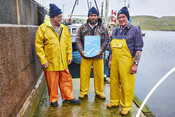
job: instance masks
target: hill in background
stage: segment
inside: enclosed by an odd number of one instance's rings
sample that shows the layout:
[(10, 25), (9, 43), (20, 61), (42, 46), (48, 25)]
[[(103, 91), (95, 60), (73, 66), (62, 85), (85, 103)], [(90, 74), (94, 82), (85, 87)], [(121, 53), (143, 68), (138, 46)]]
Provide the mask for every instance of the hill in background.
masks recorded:
[(136, 26), (140, 26), (142, 30), (162, 30), (171, 31), (175, 31), (175, 16), (166, 16), (159, 18), (160, 17), (150, 16), (131, 16), (132, 22), (132, 24)]
[[(140, 26), (142, 30), (155, 30), (170, 31), (175, 31), (175, 16), (166, 16), (159, 18), (160, 17), (151, 16), (147, 16), (141, 15), (143, 16), (131, 16), (132, 22), (132, 24), (136, 26)], [(73, 18), (72, 21), (74, 23), (82, 23), (87, 20), (85, 19)], [(110, 25), (110, 18), (108, 20)], [(67, 20), (68, 19), (63, 20), (66, 22)], [(117, 21), (116, 25), (118, 23)], [(104, 23), (104, 18), (103, 21)]]

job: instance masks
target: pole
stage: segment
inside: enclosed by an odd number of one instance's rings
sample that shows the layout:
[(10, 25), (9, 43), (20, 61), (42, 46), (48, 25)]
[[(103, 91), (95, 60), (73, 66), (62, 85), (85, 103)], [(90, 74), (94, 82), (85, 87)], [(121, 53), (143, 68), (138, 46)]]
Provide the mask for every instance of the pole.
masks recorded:
[(101, 18), (103, 21), (103, 6), (104, 2), (102, 2), (101, 9)]
[(64, 18), (64, 7), (65, 5), (63, 3), (63, 20)]
[(94, 0), (98, 13), (99, 13), (99, 10), (97, 5), (96, 0)]
[(126, 6), (126, 0), (124, 0), (124, 6)]
[(105, 15), (105, 25), (107, 28), (108, 20), (108, 14), (109, 4), (109, 0), (106, 0)]
[(88, 10), (90, 9), (89, 4), (89, 0), (87, 0)]
[(75, 0), (75, 2), (70, 16), (69, 21), (70, 23), (72, 15), (76, 4), (77, 2), (77, 0)]
[(92, 2), (90, 2), (90, 9), (92, 6)]
[(19, 5), (19, 0), (16, 0), (17, 10), (17, 18), (18, 26), (20, 23), (20, 18)]

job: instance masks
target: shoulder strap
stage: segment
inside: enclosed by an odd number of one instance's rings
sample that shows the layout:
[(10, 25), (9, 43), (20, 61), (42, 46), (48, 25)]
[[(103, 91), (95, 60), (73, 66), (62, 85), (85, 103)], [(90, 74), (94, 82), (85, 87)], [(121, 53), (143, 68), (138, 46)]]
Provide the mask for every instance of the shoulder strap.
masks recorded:
[(130, 25), (129, 29), (127, 29), (124, 35), (124, 37), (126, 37), (128, 32), (131, 28), (133, 25)]
[[(125, 38), (127, 34), (130, 29), (133, 25), (130, 25), (129, 29), (127, 29), (124, 35)], [(114, 35), (116, 36), (118, 32), (118, 28), (117, 27), (115, 34)]]

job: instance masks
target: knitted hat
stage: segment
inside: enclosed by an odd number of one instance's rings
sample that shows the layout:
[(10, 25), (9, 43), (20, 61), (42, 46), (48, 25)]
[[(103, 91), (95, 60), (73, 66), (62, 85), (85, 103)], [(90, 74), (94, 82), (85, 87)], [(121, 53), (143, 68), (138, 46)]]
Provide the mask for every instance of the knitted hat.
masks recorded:
[(125, 14), (127, 17), (129, 21), (130, 17), (129, 12), (127, 8), (128, 7), (122, 7), (124, 8), (120, 9), (119, 13), (118, 11), (117, 18), (119, 14)]
[(49, 14), (50, 18), (52, 18), (60, 14), (62, 14), (62, 10), (59, 8), (54, 4), (50, 4), (49, 7), (50, 5)]
[(93, 8), (89, 9), (88, 16), (92, 14), (97, 14), (98, 17), (99, 14), (96, 8), (92, 7)]

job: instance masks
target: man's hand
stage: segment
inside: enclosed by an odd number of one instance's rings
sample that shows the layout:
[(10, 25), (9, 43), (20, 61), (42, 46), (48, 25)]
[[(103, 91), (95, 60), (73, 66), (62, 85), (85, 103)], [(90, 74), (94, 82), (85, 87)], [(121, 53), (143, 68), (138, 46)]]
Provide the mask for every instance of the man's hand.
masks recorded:
[(108, 65), (110, 69), (111, 68), (111, 64), (112, 54), (110, 54), (109, 59)]
[(133, 74), (137, 73), (137, 69), (139, 61), (140, 61), (141, 53), (141, 51), (139, 50), (135, 52), (137, 53), (135, 55), (134, 59), (135, 57), (134, 62), (138, 63), (137, 64), (137, 65), (135, 64), (132, 65), (131, 70), (131, 74)]
[(71, 64), (71, 60), (67, 60), (67, 64), (70, 65)]
[(137, 65), (133, 64), (131, 68), (131, 74), (133, 74), (137, 73)]
[(81, 54), (85, 57), (86, 57), (84, 51), (82, 51)]
[(111, 67), (111, 60), (109, 60), (108, 65), (110, 69)]
[(48, 62), (42, 65), (43, 68), (48, 68), (49, 64)]
[(101, 54), (102, 53), (102, 49), (100, 49), (100, 51), (97, 56)]

